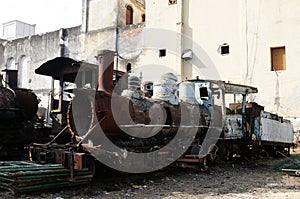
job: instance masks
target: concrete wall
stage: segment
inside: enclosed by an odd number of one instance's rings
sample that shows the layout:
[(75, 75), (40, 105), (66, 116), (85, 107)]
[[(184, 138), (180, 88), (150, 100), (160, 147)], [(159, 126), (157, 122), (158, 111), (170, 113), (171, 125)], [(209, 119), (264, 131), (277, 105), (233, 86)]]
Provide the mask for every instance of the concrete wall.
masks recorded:
[[(242, 75), (243, 46), (242, 23), (243, 15), (241, 7), (241, 1), (229, 0), (222, 1), (212, 0), (208, 1), (202, 0), (198, 1), (192, 0), (184, 1), (183, 10), (183, 29), (182, 33), (184, 38), (183, 45), (183, 49), (192, 49), (194, 56), (192, 60), (186, 61), (183, 62), (183, 77), (191, 77), (200, 76), (201, 78), (214, 79), (218, 79), (235, 81), (240, 79)], [(230, 52), (228, 55), (222, 55), (218, 52), (219, 46), (225, 43), (229, 44)]]
[[(35, 74), (35, 69), (37, 68), (50, 59), (61, 56), (60, 51), (60, 44), (62, 44), (61, 35), (61, 29), (56, 31), (44, 34), (27, 37), (1, 43), (0, 44), (0, 62), (1, 70), (5, 69), (9, 63), (15, 62), (14, 66), (9, 66), (13, 69), (19, 69), (22, 61), (26, 58), (26, 64), (21, 64), (27, 66), (27, 68), (23, 68), (19, 72), (19, 76), (22, 76), (21, 80), (23, 84), (19, 83), (20, 87), (28, 88), (33, 90), (38, 94), (47, 95), (51, 87), (51, 78), (44, 76)], [(78, 60), (84, 60), (88, 62), (97, 64), (96, 57), (98, 50), (105, 49), (115, 50), (116, 32), (115, 28), (94, 31), (87, 33), (82, 33), (80, 25), (77, 27), (66, 29), (68, 33), (68, 39), (64, 43), (69, 50), (69, 57)], [(27, 80), (23, 79), (27, 77)]]
[(88, 1), (89, 5), (88, 4), (89, 9), (88, 14), (88, 31), (98, 30), (101, 29), (109, 27), (115, 27), (117, 26), (118, 6), (119, 1), (117, 0), (92, 0)]
[(14, 39), (26, 36), (34, 35), (35, 33), (35, 25), (28, 24), (17, 20), (15, 20), (3, 24), (3, 37), (6, 39)]
[[(143, 73), (144, 79), (146, 81), (159, 81), (160, 76), (168, 72), (172, 72), (177, 75), (180, 80), (181, 70), (181, 51), (182, 53), (181, 44), (181, 9), (182, 5), (181, 0), (178, 0), (176, 5), (169, 5), (168, 1), (164, 1), (146, 0), (146, 16), (145, 27), (143, 31), (143, 35), (142, 39), (143, 47), (141, 54), (136, 63), (134, 67), (134, 71), (136, 74)], [(160, 50), (166, 50), (166, 56), (160, 56)]]
[(133, 24), (142, 22), (142, 15), (145, 14), (145, 9), (144, 0), (83, 0), (82, 13), (83, 11), (82, 24), (82, 32), (89, 32), (97, 30), (115, 27), (120, 26), (126, 26), (126, 7), (131, 6), (133, 10)]
[(118, 25), (121, 26), (125, 26), (126, 24), (126, 8), (127, 6), (131, 6), (133, 10), (133, 24), (140, 23), (142, 22), (142, 15), (145, 14), (145, 6), (143, 1), (139, 0), (121, 0), (123, 1), (119, 1), (119, 8), (118, 21)]
[[(134, 22), (140, 22), (142, 13), (144, 12), (144, 6), (136, 0), (126, 0), (122, 1), (116, 0), (83, 0), (83, 22), (82, 26), (65, 29), (68, 33), (66, 42), (61, 39), (62, 29), (47, 33), (8, 41), (2, 41), (0, 44), (0, 69), (2, 70), (8, 67), (12, 69), (17, 69), (19, 73), (19, 87), (32, 89), (42, 100), (42, 106), (47, 107), (48, 94), (51, 88), (51, 78), (44, 76), (35, 74), (35, 69), (50, 59), (61, 56), (60, 51), (60, 45), (65, 44), (69, 51), (68, 56), (76, 60), (83, 60), (87, 62), (97, 64), (96, 55), (99, 50), (107, 49), (115, 51), (117, 38), (116, 32), (117, 24), (121, 29), (125, 22), (125, 18), (126, 5), (132, 6), (134, 10)], [(118, 68), (126, 69), (126, 63), (120, 62)], [(118, 16), (120, 23), (118, 23)]]
[(40, 35), (36, 35), (32, 36), (5, 42), (0, 44), (3, 50), (2, 57), (0, 57), (0, 65), (2, 69), (5, 69), (9, 60), (14, 59), (16, 64), (15, 69), (18, 69), (19, 62), (24, 55), (27, 59), (28, 67), (31, 67), (27, 70), (28, 74), (25, 75), (29, 78), (28, 79), (26, 87), (31, 89), (36, 90), (49, 87), (49, 81), (45, 81), (45, 78), (35, 74), (34, 70), (47, 60), (59, 56), (59, 46), (60, 42), (59, 35), (59, 30), (54, 32)]
[[(260, 92), (256, 99), (269, 106), (267, 108), (275, 112), (278, 112), (286, 116), (300, 116), (300, 79), (299, 66), (300, 38), (298, 33), (300, 30), (299, 21), (300, 15), (299, 11), (300, 5), (297, 0), (283, 1), (285, 0), (263, 1), (248, 1), (247, 7), (248, 13), (247, 17), (248, 25), (248, 72), (248, 80), (246, 81), (258, 86)], [(271, 71), (271, 66), (270, 47), (285, 46), (286, 54), (286, 71), (277, 71), (277, 76), (274, 71)], [(278, 94), (278, 101), (274, 101)]]
[(97, 61), (95, 57), (96, 56), (98, 51), (101, 50), (106, 49), (110, 50), (115, 51), (116, 35), (116, 30), (115, 28), (111, 28), (109, 29), (101, 30), (90, 32), (83, 34), (79, 37), (81, 37), (80, 56), (76, 59), (80, 60), (84, 60), (87, 62), (97, 64)]

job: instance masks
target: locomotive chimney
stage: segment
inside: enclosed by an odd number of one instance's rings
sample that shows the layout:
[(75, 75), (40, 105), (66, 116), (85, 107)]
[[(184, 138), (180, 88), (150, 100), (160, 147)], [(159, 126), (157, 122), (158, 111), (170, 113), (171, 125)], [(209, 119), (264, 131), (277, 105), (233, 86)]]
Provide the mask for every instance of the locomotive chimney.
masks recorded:
[(102, 51), (98, 51), (98, 61), (99, 65), (98, 74), (98, 91), (104, 91), (110, 93), (112, 93), (113, 89), (113, 76), (114, 56), (114, 52), (109, 50), (100, 50)]

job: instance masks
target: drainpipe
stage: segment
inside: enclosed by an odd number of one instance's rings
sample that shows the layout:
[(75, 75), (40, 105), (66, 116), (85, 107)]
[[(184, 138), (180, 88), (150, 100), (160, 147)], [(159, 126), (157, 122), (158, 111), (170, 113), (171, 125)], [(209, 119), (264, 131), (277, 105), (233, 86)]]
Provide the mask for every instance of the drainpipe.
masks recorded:
[(115, 75), (117, 81), (117, 73), (119, 61), (118, 47), (119, 35), (119, 27), (118, 29), (119, 24), (120, 8), (120, 1), (117, 1), (117, 7), (118, 9), (116, 17), (116, 34), (115, 43), (116, 41), (115, 45), (116, 59), (116, 73)]
[(241, 95), (243, 96), (242, 107), (242, 124), (243, 134), (247, 137), (248, 137), (247, 132), (246, 124), (247, 126), (246, 119), (246, 94)]

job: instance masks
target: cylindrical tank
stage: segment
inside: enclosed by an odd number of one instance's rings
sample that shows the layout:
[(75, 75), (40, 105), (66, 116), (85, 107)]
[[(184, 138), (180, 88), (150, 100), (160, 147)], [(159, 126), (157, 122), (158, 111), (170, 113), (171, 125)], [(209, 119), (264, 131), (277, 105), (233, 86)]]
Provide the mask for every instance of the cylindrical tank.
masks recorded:
[(170, 92), (174, 92), (177, 89), (176, 84), (177, 80), (178, 80), (176, 76), (172, 73), (167, 73), (161, 76), (161, 84), (165, 86), (163, 87), (167, 87), (170, 91)]
[[(74, 89), (75, 96), (69, 108), (68, 117), (68, 123), (69, 129), (80, 137), (84, 137), (90, 141), (96, 146), (103, 144), (99, 131), (103, 131), (105, 135), (112, 139), (127, 139), (132, 142), (124, 130), (130, 130), (129, 135), (135, 137), (135, 133), (131, 134), (133, 131), (139, 133), (152, 135), (151, 129), (156, 130), (158, 126), (166, 137), (174, 136), (181, 126), (193, 128), (194, 129), (206, 124), (205, 118), (206, 108), (196, 104), (183, 103), (179, 105), (177, 96), (175, 96), (177, 77), (171, 73), (167, 73), (161, 77), (161, 84), (155, 84), (153, 90), (154, 94), (153, 99), (149, 99), (140, 97), (134, 97), (126, 95), (120, 96), (108, 91), (110, 87), (105, 84), (112, 85), (105, 77), (99, 77), (99, 86), (96, 92), (91, 90), (83, 89)], [(99, 76), (106, 76), (103, 72), (105, 64), (112, 58), (104, 55), (99, 56)], [(129, 90), (136, 91), (140, 85), (140, 80), (134, 76), (129, 79)], [(113, 67), (109, 67), (104, 70), (108, 74), (112, 74)], [(94, 125), (99, 122), (101, 129), (95, 130)], [(199, 133), (205, 132), (199, 128)]]
[(130, 76), (128, 80), (128, 89), (132, 90), (136, 90), (140, 88), (140, 79), (136, 76)]
[(15, 99), (15, 95), (14, 91), (8, 88), (1, 86), (0, 87), (0, 109), (4, 109), (13, 108), (16, 106)]
[[(119, 136), (122, 132), (118, 125), (126, 124), (130, 123), (126, 119), (133, 118), (134, 114), (132, 104), (128, 98), (117, 95), (112, 97), (111, 95), (106, 92), (99, 92), (93, 93), (93, 91), (83, 90), (74, 90), (76, 95), (68, 108), (67, 119), (68, 126), (70, 131), (76, 135), (83, 136), (99, 121), (101, 128), (106, 135), (111, 136)], [(124, 117), (121, 123), (116, 124), (116, 119), (125, 115), (129, 113), (130, 117)], [(114, 106), (114, 108), (118, 113), (117, 115), (113, 115), (112, 106)]]
[(36, 115), (38, 108), (38, 104), (39, 102), (36, 95), (31, 91), (33, 90), (25, 89), (17, 88), (16, 90), (15, 88), (16, 99), (16, 103), (17, 107), (21, 109), (24, 113), (24, 116), (26, 120), (30, 120)]
[(14, 91), (9, 88), (6, 88), (0, 85), (0, 134), (1, 138), (0, 141), (0, 145), (2, 150), (6, 148), (14, 147), (18, 147), (22, 148), (33, 140), (34, 135), (32, 134), (33, 126), (30, 122), (25, 122), (34, 116), (37, 111), (37, 99), (35, 95), (29, 90), (22, 89), (18, 89)]
[(197, 104), (197, 102), (195, 96), (195, 88), (193, 83), (191, 82), (186, 81), (181, 83), (180, 82), (179, 89), (179, 99), (183, 102), (189, 103), (192, 104)]
[(97, 55), (99, 65), (98, 70), (98, 75), (99, 73), (98, 80), (98, 91), (104, 91), (110, 93), (112, 92), (113, 88), (113, 76), (114, 56), (114, 52), (112, 51), (106, 50), (102, 50), (98, 52), (98, 57)]
[(176, 96), (177, 86), (176, 84), (177, 78), (173, 73), (167, 73), (161, 76), (161, 81), (158, 83), (154, 83), (153, 86), (153, 99), (158, 100), (164, 101), (174, 105), (178, 105), (178, 97)]
[[(96, 95), (90, 91), (85, 91), (81, 90), (76, 95), (72, 102), (72, 106), (77, 107), (76, 109), (69, 108), (68, 121), (69, 129), (76, 135), (82, 138), (88, 135), (87, 139), (95, 146), (101, 145), (102, 141), (99, 130), (93, 130), (91, 133), (87, 134), (93, 128), (95, 124), (99, 124), (104, 134), (112, 140), (117, 141), (121, 140), (123, 141), (127, 140), (130, 146), (132, 139), (128, 135), (147, 138), (158, 134), (157, 142), (161, 142), (165, 138), (175, 136), (179, 129), (184, 126), (184, 129), (190, 128), (194, 129), (197, 128), (197, 137), (201, 137), (204, 136), (207, 130), (207, 119), (209, 113), (206, 107), (197, 104), (181, 103), (178, 105), (173, 105), (166, 102), (153, 100), (145, 98), (143, 99), (128, 98), (123, 96), (112, 96), (105, 92), (96, 92)], [(157, 144), (154, 140), (153, 145)], [(158, 131), (154, 129), (160, 129)]]
[(153, 97), (154, 99), (158, 99), (162, 98), (167, 97), (170, 95), (169, 89), (163, 85), (159, 83), (154, 83), (153, 88)]
[(134, 76), (130, 76), (128, 80), (128, 89), (123, 90), (121, 95), (126, 97), (128, 98), (143, 99), (145, 97), (143, 92), (140, 89), (141, 85), (140, 84), (140, 79), (138, 77)]

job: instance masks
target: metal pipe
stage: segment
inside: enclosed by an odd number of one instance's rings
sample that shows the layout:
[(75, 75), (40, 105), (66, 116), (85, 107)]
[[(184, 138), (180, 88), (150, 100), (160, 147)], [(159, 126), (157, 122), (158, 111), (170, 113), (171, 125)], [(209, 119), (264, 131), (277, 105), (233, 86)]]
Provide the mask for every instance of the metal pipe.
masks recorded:
[(60, 112), (62, 108), (63, 96), (63, 87), (64, 83), (63, 79), (63, 75), (61, 75), (60, 78), (60, 83), (59, 92), (59, 96), (58, 111)]
[(103, 91), (108, 93), (112, 93), (113, 89), (113, 76), (114, 56), (114, 52), (109, 50), (102, 50), (98, 52), (98, 61), (99, 65), (98, 70), (98, 91)]
[(50, 145), (51, 144), (64, 132), (68, 127), (69, 126), (65, 126), (52, 140), (45, 145)]
[(234, 111), (235, 115), (237, 111), (236, 108), (237, 107), (236, 100), (236, 94), (234, 92)]
[(247, 136), (246, 133), (247, 130), (246, 125), (246, 94), (243, 94), (242, 109), (242, 122), (243, 130), (243, 134)]
[(53, 110), (54, 98), (54, 80), (52, 77), (51, 88), (51, 103), (50, 101), (51, 105), (50, 103), (51, 111)]
[(85, 139), (90, 133), (94, 131), (94, 129), (95, 129), (99, 126), (100, 126), (103, 120), (107, 118), (105, 116), (103, 117), (98, 121), (100, 122), (95, 123), (92, 128), (90, 128), (86, 134), (81, 138), (81, 142), (80, 140), (77, 145), (78, 147), (82, 144)]

